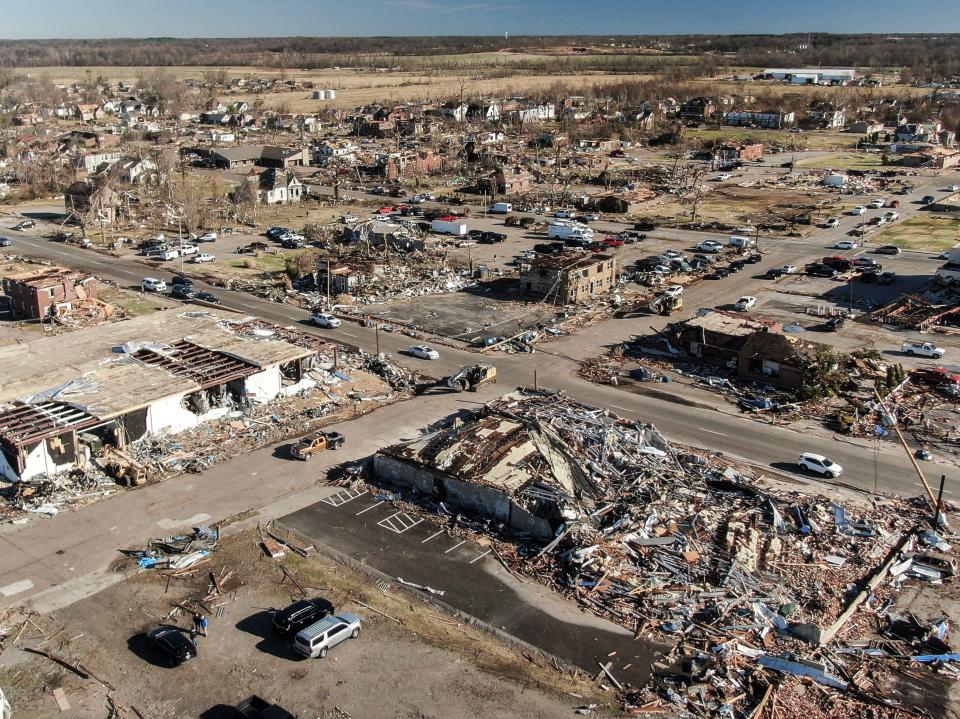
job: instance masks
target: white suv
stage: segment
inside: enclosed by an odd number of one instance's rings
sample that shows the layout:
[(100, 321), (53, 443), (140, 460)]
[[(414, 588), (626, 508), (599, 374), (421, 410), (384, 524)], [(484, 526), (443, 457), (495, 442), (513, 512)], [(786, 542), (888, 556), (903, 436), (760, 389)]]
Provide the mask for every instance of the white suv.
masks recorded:
[(799, 456), (798, 463), (800, 467), (831, 478), (837, 478), (843, 473), (843, 469), (840, 465), (821, 455), (809, 452), (805, 452)]
[(142, 279), (142, 290), (146, 292), (165, 292), (167, 288), (165, 281), (154, 278), (148, 278), (150, 277)]
[(349, 638), (357, 638), (361, 630), (361, 618), (351, 613), (341, 612), (340, 614), (328, 616), (300, 631), (295, 637), (293, 644), (294, 649), (303, 655), (310, 658), (324, 658), (327, 654), (329, 649)]
[(319, 327), (328, 328), (336, 328), (341, 326), (342, 322), (341, 320), (333, 315), (324, 313), (316, 313), (310, 316), (311, 323)]
[(942, 358), (945, 354), (945, 350), (937, 346), (931, 342), (904, 342), (901, 347), (901, 351), (909, 355), (922, 356), (938, 359)]

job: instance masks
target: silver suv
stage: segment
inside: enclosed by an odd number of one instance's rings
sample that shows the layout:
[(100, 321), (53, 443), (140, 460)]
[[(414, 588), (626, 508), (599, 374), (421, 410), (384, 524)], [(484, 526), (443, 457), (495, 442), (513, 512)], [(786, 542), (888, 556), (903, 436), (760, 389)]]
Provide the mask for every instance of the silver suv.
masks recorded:
[(355, 638), (359, 636), (361, 629), (361, 618), (351, 613), (342, 612), (338, 614), (328, 616), (300, 631), (296, 636), (293, 643), (294, 649), (308, 658), (325, 657), (330, 649), (349, 638)]

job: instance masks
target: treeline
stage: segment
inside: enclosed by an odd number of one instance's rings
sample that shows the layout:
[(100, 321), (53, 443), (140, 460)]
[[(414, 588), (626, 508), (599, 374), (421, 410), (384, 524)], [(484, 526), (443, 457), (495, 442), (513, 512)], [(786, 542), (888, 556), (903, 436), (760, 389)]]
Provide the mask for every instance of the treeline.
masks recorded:
[[(474, 65), (481, 69), (512, 68), (635, 73), (672, 71), (682, 76), (697, 72), (748, 67), (837, 65), (886, 70), (905, 68), (910, 79), (925, 80), (960, 74), (960, 35), (845, 35), (796, 33), (787, 35), (669, 36), (578, 36), (454, 37), (286, 38), (232, 38), (188, 39), (166, 38), (89, 40), (38, 40), (0, 41), (0, 67), (63, 66), (176, 66), (222, 65), (318, 69), (332, 67), (396, 67), (413, 71), (463, 69)], [(462, 60), (445, 56), (501, 50), (534, 51), (560, 46), (588, 48), (612, 43), (626, 47), (605, 49), (611, 54), (585, 52), (574, 56), (544, 56), (542, 64), (528, 56), (465, 64)]]

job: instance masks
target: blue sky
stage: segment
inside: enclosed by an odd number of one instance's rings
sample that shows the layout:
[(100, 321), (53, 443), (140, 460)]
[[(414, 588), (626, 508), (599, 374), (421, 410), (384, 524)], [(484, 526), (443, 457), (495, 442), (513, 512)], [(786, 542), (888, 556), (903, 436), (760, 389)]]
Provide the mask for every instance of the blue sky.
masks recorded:
[(960, 3), (956, 0), (765, 0), (475, 0), (79, 0), (0, 0), (1, 38), (196, 37), (430, 35), (577, 34), (774, 33), (802, 31), (898, 33), (919, 32), (960, 32)]

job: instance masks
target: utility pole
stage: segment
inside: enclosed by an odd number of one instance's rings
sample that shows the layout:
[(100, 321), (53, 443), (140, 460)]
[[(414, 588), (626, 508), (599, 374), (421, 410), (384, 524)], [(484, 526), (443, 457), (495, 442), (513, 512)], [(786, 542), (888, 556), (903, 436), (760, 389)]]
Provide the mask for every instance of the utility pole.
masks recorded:
[(378, 357), (380, 353), (379, 336), (379, 322), (375, 322), (375, 338), (376, 354)]
[(327, 310), (331, 312), (331, 266), (329, 257), (326, 262), (326, 288)]

